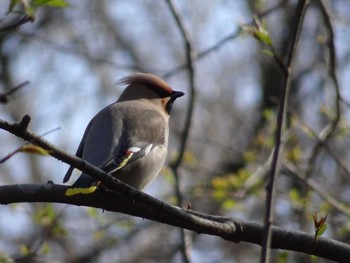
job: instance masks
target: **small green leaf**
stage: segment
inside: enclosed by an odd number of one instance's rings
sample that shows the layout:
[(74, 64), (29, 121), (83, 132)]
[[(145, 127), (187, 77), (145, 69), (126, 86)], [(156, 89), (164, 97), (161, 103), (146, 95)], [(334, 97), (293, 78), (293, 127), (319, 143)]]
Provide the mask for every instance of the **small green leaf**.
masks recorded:
[(295, 163), (301, 159), (302, 157), (302, 150), (300, 146), (301, 145), (296, 145), (295, 147), (286, 153), (286, 158), (290, 161)]
[(88, 207), (86, 211), (87, 211), (87, 213), (89, 216), (90, 217), (96, 218), (99, 214), (98, 210), (97, 209), (92, 207)]
[(222, 204), (222, 207), (227, 210), (232, 209), (236, 204), (237, 203), (233, 200), (231, 199), (227, 199), (229, 200), (225, 200)]
[(195, 156), (192, 152), (186, 151), (184, 154), (184, 160), (185, 164), (189, 165), (189, 166), (194, 168), (195, 167), (197, 166), (198, 162)]
[(269, 56), (273, 57), (274, 55), (274, 54), (271, 50), (265, 49), (264, 49), (260, 51), (262, 52), (262, 53)]
[(253, 25), (241, 26), (242, 30), (251, 35), (258, 40), (269, 46), (272, 46), (273, 44), (272, 40), (267, 29), (266, 22), (264, 21), (262, 21), (257, 17), (255, 15), (254, 20), (255, 24)]
[(267, 31), (263, 30), (262, 31), (258, 31), (254, 32), (256, 33), (256, 38), (267, 45), (270, 46), (272, 45), (272, 40)]
[(67, 236), (67, 232), (65, 228), (64, 228), (60, 222), (56, 222), (56, 223), (53, 228), (52, 231), (52, 233), (56, 236)]
[(288, 252), (284, 251), (280, 252), (279, 252), (277, 256), (277, 262), (280, 263), (287, 263), (288, 261)]
[(30, 254), (30, 249), (26, 244), (22, 243), (21, 245), (20, 243), (20, 252), (22, 256), (26, 256)]
[(314, 238), (316, 243), (318, 238), (324, 234), (327, 229), (327, 223), (326, 225), (327, 216), (321, 216), (319, 220), (318, 216), (316, 211), (313, 215), (313, 218), (315, 230), (315, 236)]
[(319, 229), (319, 230), (317, 234), (318, 237), (322, 236), (326, 231), (327, 229), (327, 224), (322, 225)]
[(274, 111), (270, 109), (265, 109), (262, 114), (265, 120), (268, 121), (273, 119), (274, 115)]
[(243, 153), (243, 157), (245, 161), (245, 162), (250, 163), (251, 163), (257, 160), (258, 156), (257, 158), (257, 153), (255, 151), (249, 150), (251, 151), (246, 151)]
[(255, 33), (256, 29), (256, 27), (254, 26), (248, 25), (244, 25), (240, 27), (242, 28), (242, 30), (247, 33), (251, 35), (253, 35)]
[(47, 226), (51, 224), (55, 220), (56, 214), (56, 212), (52, 204), (48, 204), (38, 210), (38, 212), (34, 215), (33, 219), (35, 223), (43, 226)]
[(33, 3), (34, 6), (37, 7), (45, 6), (58, 7), (62, 7), (62, 8), (66, 7), (70, 7), (70, 5), (67, 1), (63, 0), (34, 0)]
[(51, 248), (48, 242), (45, 241), (41, 248), (41, 250), (44, 255), (48, 255), (51, 251)]

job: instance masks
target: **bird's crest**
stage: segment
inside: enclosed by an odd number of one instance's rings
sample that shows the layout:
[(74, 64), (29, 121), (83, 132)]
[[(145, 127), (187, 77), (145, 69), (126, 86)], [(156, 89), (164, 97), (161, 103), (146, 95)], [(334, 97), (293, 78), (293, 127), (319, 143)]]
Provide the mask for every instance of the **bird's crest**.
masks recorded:
[(126, 77), (117, 82), (117, 84), (132, 85), (144, 85), (150, 88), (151, 89), (161, 97), (166, 97), (170, 96), (173, 92), (172, 88), (164, 81), (158, 77), (152, 74), (141, 73), (137, 73), (132, 75), (128, 77)]

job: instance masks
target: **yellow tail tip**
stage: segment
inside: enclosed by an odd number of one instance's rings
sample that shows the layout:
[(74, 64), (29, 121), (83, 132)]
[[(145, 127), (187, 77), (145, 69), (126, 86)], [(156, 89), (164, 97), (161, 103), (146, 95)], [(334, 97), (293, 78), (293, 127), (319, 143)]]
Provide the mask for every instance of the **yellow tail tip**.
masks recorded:
[(66, 196), (71, 196), (79, 194), (90, 194), (95, 192), (97, 188), (97, 186), (91, 186), (93, 187), (85, 188), (70, 188), (66, 190), (65, 195)]

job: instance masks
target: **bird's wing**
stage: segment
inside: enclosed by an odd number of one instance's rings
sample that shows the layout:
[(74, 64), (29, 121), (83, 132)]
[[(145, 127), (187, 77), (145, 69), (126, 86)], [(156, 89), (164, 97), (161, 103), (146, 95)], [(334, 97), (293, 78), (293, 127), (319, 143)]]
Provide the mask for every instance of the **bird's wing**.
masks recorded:
[(114, 155), (100, 168), (108, 173), (113, 173), (121, 169), (126, 165), (133, 162), (140, 158), (141, 158), (146, 155), (154, 148), (153, 144), (152, 144), (145, 142), (139, 142), (125, 150), (120, 151)]
[(166, 139), (166, 127), (164, 117), (159, 113), (153, 110), (147, 110), (138, 113), (137, 118), (132, 118), (136, 116), (129, 116), (128, 120), (132, 120), (124, 123), (124, 130), (121, 138), (115, 148), (112, 155), (100, 168), (109, 173), (113, 173), (124, 168), (126, 166), (147, 155), (154, 148), (165, 143)]

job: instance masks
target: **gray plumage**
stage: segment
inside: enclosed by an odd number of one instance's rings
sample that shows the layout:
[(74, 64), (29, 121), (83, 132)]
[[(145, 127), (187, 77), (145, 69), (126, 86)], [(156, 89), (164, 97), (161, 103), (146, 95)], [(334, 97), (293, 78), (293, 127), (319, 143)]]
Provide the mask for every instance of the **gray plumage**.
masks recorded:
[[(91, 120), (86, 129), (81, 142), (78, 148), (76, 155), (97, 166), (124, 182), (138, 189), (142, 189), (154, 179), (160, 171), (165, 161), (167, 153), (169, 128), (168, 124), (171, 107), (175, 99), (182, 96), (182, 92), (174, 91), (163, 81), (159, 78), (153, 75), (139, 73), (124, 79), (119, 83), (128, 85), (118, 100), (118, 101), (108, 106), (102, 110)], [(96, 180), (92, 177), (83, 173), (73, 185), (73, 187), (89, 187), (95, 184)], [(64, 182), (68, 181), (74, 168), (70, 167), (65, 175)]]

